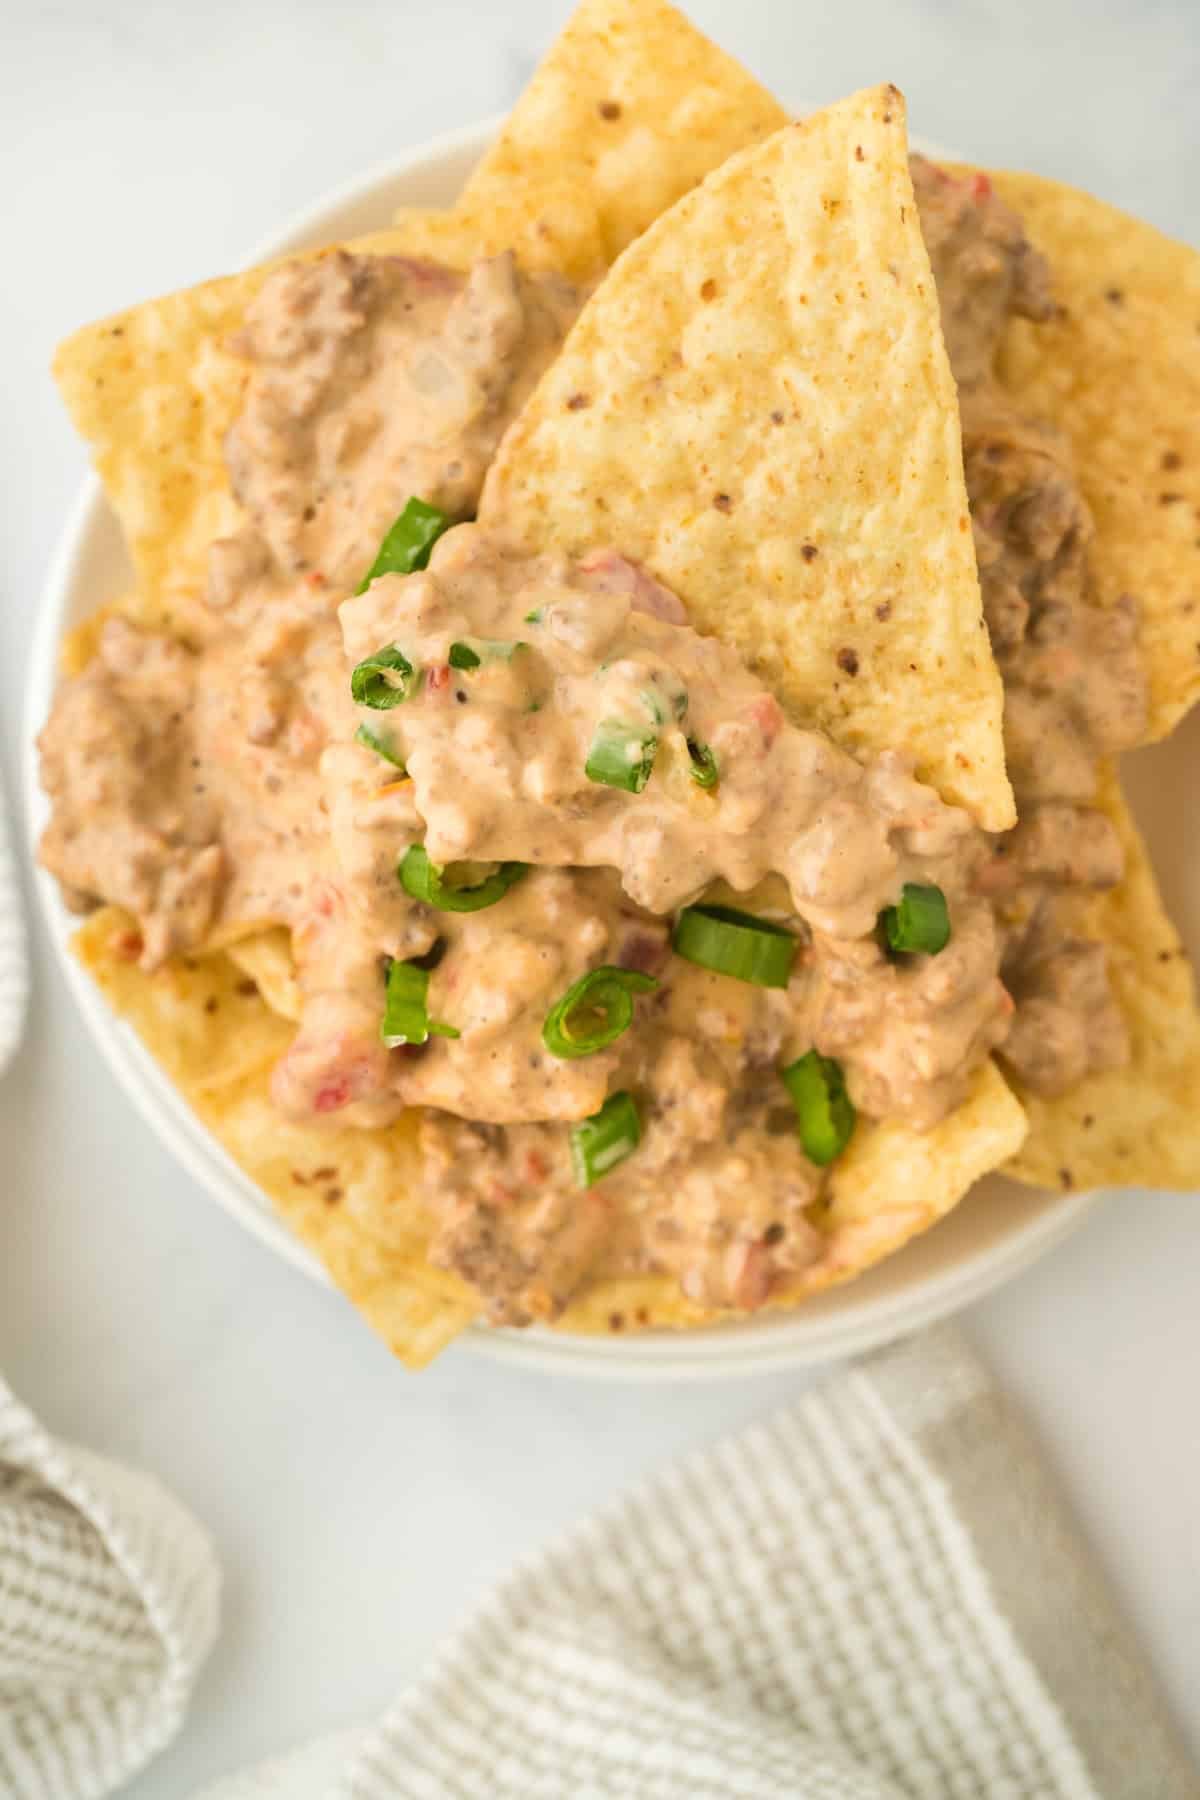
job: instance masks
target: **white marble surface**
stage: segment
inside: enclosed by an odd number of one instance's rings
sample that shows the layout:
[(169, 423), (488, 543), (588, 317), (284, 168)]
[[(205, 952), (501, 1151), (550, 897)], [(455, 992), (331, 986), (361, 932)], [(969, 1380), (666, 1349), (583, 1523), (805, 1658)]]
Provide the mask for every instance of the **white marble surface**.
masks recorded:
[[(453, 1352), (421, 1380), (407, 1378), (340, 1303), (275, 1262), (202, 1200), (133, 1115), (74, 1020), (37, 931), (33, 1028), (22, 1058), (0, 1085), (0, 1367), (53, 1428), (157, 1470), (213, 1528), (228, 1571), (225, 1628), (182, 1740), (129, 1791), (140, 1800), (167, 1800), (248, 1759), (378, 1709), (483, 1583), (514, 1555), (665, 1456), (764, 1409), (792, 1388), (788, 1377), (677, 1391), (573, 1384)], [(63, 0), (7, 14), (0, 68), (0, 182), (5, 214), (0, 431), (0, 699), (4, 780), (15, 789), (23, 661), (44, 567), (84, 465), (44, 370), (54, 341), (76, 323), (125, 302), (219, 271), (309, 199), (407, 144), (505, 105), (567, 7), (565, 1), (403, 0), (192, 0), (175, 7)], [(1200, 20), (1193, 1), (862, 0), (852, 9), (781, 0), (696, 0), (695, 16), (785, 94), (827, 96), (887, 76), (909, 92), (915, 128), (984, 161), (1024, 164), (1083, 183), (1193, 241), (1200, 238)], [(1078, 1237), (970, 1316), (970, 1328), (1035, 1419), (1200, 1757), (1200, 1200), (1128, 1194), (1107, 1202)]]

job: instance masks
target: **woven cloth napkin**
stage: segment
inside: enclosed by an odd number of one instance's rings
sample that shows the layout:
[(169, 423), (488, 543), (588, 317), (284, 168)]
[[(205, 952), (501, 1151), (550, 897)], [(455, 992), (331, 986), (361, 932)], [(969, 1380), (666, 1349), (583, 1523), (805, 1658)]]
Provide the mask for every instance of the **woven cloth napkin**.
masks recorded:
[(184, 1716), (193, 1681), (216, 1632), (219, 1577), (215, 1553), (202, 1529), (156, 1481), (86, 1452), (54, 1442), (0, 1380), (0, 1795), (9, 1800), (95, 1800), (118, 1789), (174, 1735)]
[(204, 1800), (846, 1800), (1196, 1800), (1200, 1790), (1147, 1674), (1024, 1429), (958, 1333), (944, 1327), (846, 1368), (772, 1418), (684, 1462), (519, 1567), (374, 1729), (324, 1741), (210, 1790)]

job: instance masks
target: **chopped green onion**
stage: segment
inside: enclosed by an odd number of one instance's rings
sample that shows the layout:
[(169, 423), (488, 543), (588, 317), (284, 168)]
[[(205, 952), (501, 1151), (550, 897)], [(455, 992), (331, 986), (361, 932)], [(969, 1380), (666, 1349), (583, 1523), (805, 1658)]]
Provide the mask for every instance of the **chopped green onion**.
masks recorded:
[(585, 773), (590, 781), (632, 793), (641, 793), (649, 780), (658, 746), (658, 738), (616, 720), (607, 720), (600, 723), (595, 730), (585, 764)]
[(411, 497), (385, 536), (372, 566), (355, 591), (357, 595), (364, 593), (375, 579), (389, 573), (407, 574), (426, 568), (434, 543), (454, 522), (452, 518), (437, 508), (416, 497)]
[(854, 1132), (857, 1117), (856, 1110), (847, 1092), (843, 1072), (838, 1061), (823, 1057), (815, 1048), (782, 1070), (781, 1077), (791, 1096), (796, 1113), (801, 1143), (810, 1160), (822, 1167), (832, 1162), (847, 1145)]
[(716, 786), (719, 778), (719, 769), (715, 754), (709, 746), (689, 737), (687, 744), (690, 761), (690, 772), (692, 780), (703, 789), (710, 789)]
[(760, 986), (786, 988), (798, 945), (797, 939), (782, 927), (760, 917), (722, 906), (705, 904), (682, 909), (671, 942), (676, 953), (699, 966)]
[(634, 1152), (640, 1143), (641, 1127), (636, 1105), (628, 1092), (620, 1091), (609, 1097), (597, 1113), (572, 1127), (570, 1135), (570, 1144), (573, 1169), (579, 1186), (588, 1189)]
[(633, 994), (654, 991), (658, 986), (657, 980), (641, 972), (609, 966), (602, 966), (584, 975), (571, 986), (550, 1011), (544, 1022), (542, 1034), (544, 1045), (556, 1057), (571, 1059), (589, 1055), (607, 1046), (623, 1033), (633, 1021)]
[(899, 904), (885, 909), (880, 916), (880, 925), (888, 947), (894, 953), (920, 952), (935, 955), (941, 952), (950, 940), (951, 928), (948, 908), (944, 892), (938, 886), (905, 883)]
[(396, 753), (389, 743), (371, 731), (369, 727), (364, 724), (359, 726), (355, 733), (355, 741), (373, 751), (403, 773), (406, 773), (406, 765), (402, 757)]
[(384, 646), (355, 667), (351, 676), (351, 695), (356, 702), (378, 710), (388, 710), (410, 699), (416, 690), (420, 677), (396, 643)]
[(431, 1035), (458, 1039), (460, 1032), (451, 1026), (430, 1020), (427, 1011), (427, 991), (431, 971), (412, 962), (393, 960), (388, 967), (385, 1012), (381, 1027), (381, 1039), (390, 1048), (406, 1045), (423, 1045)]
[(500, 661), (511, 661), (516, 652), (529, 647), (522, 641), (477, 639), (478, 648), (464, 641), (455, 641), (450, 646), (447, 659), (450, 667), (462, 671), (475, 670), (485, 663)]
[(439, 866), (432, 862), (423, 845), (412, 845), (397, 867), (401, 884), (409, 895), (442, 911), (467, 913), (482, 910), (495, 904), (502, 899), (511, 887), (528, 873), (528, 865), (522, 862), (505, 862), (492, 874), (473, 885), (457, 885), (453, 872), (456, 865)]
[(545, 613), (545, 607), (537, 607), (528, 612), (524, 617), (524, 623), (538, 624), (543, 621)]

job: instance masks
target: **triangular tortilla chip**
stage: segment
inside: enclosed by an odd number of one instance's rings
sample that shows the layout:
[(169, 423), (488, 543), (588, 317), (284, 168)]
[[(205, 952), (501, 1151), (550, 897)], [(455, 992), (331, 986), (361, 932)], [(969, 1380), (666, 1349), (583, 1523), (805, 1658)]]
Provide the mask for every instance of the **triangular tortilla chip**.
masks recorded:
[(519, 263), (530, 272), (554, 270), (586, 283), (601, 274), (607, 259), (596, 211), (589, 195), (572, 180), (546, 171), (512, 183), (507, 191), (487, 204), (462, 202), (447, 212), (402, 207), (394, 216), (391, 234), (408, 255), (427, 257), (455, 268), (467, 269), (480, 257), (512, 249)]
[(1062, 316), (1044, 325), (1013, 321), (1000, 357), (1000, 378), (1024, 411), (1050, 419), (1070, 439), (1083, 491), (1095, 519), (1096, 537), (1091, 562), (1098, 593), (1106, 604), (1130, 592), (1140, 603), (1142, 649), (1150, 685), (1149, 739), (1162, 738), (1200, 696), (1200, 254), (1087, 194), (1033, 175), (997, 173), (991, 177), (1001, 196), (1023, 216), (1029, 237), (1049, 258)]
[(1130, 1034), (1130, 1065), (1089, 1077), (1067, 1094), (1051, 1100), (1028, 1094), (1013, 1082), (1029, 1116), (1029, 1137), (1005, 1173), (1035, 1185), (1073, 1189), (1120, 1186), (1200, 1190), (1200, 1021), (1193, 968), (1165, 909), (1148, 855), (1113, 770), (1105, 771), (1098, 799), (1116, 825), (1127, 859), (1122, 884), (1094, 901), (1087, 920), (1088, 935), (1107, 945), (1111, 984)]
[(321, 1259), (332, 1277), (402, 1361), (414, 1369), (426, 1363), (465, 1327), (479, 1307), (458, 1278), (431, 1268), (426, 1259), (430, 1223), (411, 1197), (414, 1158), (412, 1119), (376, 1132), (298, 1124), (282, 1117), (269, 1099), (269, 1071), (292, 1039), (293, 1027), (275, 1015), (238, 966), (225, 953), (170, 962), (150, 976), (121, 950), (133, 922), (115, 908), (102, 908), (75, 934), (73, 949), (113, 1007), (133, 1027), (196, 1114), (248, 1177), (268, 1194), (282, 1218)]
[[(58, 348), (53, 370), (75, 427), (91, 446), (95, 465), (123, 528), (137, 576), (139, 617), (149, 625), (181, 630), (203, 584), (208, 550), (214, 539), (237, 529), (240, 522), (223, 457), (223, 441), (240, 408), (248, 371), (226, 348), (275, 262), (132, 307), (78, 330)], [(481, 256), (511, 248), (529, 269), (554, 268), (573, 260), (596, 267), (600, 254), (597, 226), (584, 198), (573, 204), (569, 221), (561, 194), (553, 219), (536, 208), (548, 197), (541, 192), (524, 201), (512, 195), (484, 221), (454, 214), (411, 211), (403, 225), (340, 245), (350, 251), (427, 257), (465, 268)], [(301, 254), (298, 260), (332, 254), (332, 246)]]
[(907, 165), (904, 101), (893, 87), (856, 95), (732, 159), (634, 243), (592, 299), (507, 440), (485, 486), (480, 516), (531, 546), (581, 549), (607, 543), (644, 562), (681, 596), (696, 628), (732, 641), (803, 721), (818, 724), (853, 751), (910, 750), (922, 776), (994, 830), (1016, 817), (1002, 757), (1002, 690), (984, 626), (963, 477), (957, 403)]
[[(969, 1098), (955, 1113), (930, 1132), (917, 1132), (895, 1123), (861, 1124), (851, 1145), (831, 1171), (828, 1208), (819, 1224), (828, 1241), (820, 1258), (771, 1295), (767, 1310), (786, 1309), (862, 1273), (896, 1251), (949, 1213), (975, 1182), (1004, 1162), (1021, 1142), (1026, 1129), (1024, 1113), (991, 1063), (980, 1069)], [(603, 1279), (588, 1286), (559, 1320), (560, 1330), (609, 1333), (616, 1314), (626, 1329), (695, 1326), (731, 1317), (690, 1302), (673, 1282), (659, 1275)]]
[(772, 133), (786, 122), (786, 112), (739, 64), (714, 45), (666, 0), (584, 0), (541, 62), (496, 141), (467, 182), (459, 205), (481, 217), (510, 201), (515, 184), (566, 183), (597, 212), (609, 262), (651, 222), (732, 153)]

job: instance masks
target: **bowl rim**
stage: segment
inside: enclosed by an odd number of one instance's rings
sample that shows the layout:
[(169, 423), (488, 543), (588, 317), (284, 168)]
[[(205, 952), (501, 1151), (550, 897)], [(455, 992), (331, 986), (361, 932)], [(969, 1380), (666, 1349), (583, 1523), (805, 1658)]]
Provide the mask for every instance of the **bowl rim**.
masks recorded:
[[(663, 1330), (620, 1336), (554, 1332), (540, 1326), (518, 1331), (471, 1325), (457, 1342), (498, 1360), (594, 1379), (704, 1381), (824, 1363), (880, 1345), (957, 1311), (1016, 1275), (1076, 1230), (1100, 1197), (1095, 1193), (1048, 1196), (1045, 1208), (1003, 1237), (922, 1276), (893, 1294), (855, 1299), (855, 1282), (838, 1291), (837, 1311), (815, 1320), (805, 1308), (686, 1332)], [(27, 838), (40, 910), (73, 1001), (121, 1088), (150, 1128), (204, 1192), (265, 1246), (326, 1288), (334, 1285), (321, 1263), (272, 1210), (269, 1201), (194, 1114), (128, 1024), (111, 1011), (101, 992), (68, 948), (74, 926), (51, 876), (36, 863), (36, 844), (47, 807), (39, 783), (36, 741), (57, 681), (58, 652), (73, 587), (86, 579), (88, 540), (111, 516), (98, 476), (89, 473), (75, 499), (48, 567), (28, 657), (21, 772)], [(436, 135), (338, 185), (255, 245), (242, 267), (346, 235), (338, 217), (378, 207), (384, 222), (405, 188), (449, 161), (480, 154), (493, 138), (505, 114)], [(952, 153), (916, 137), (913, 146), (938, 157)]]

